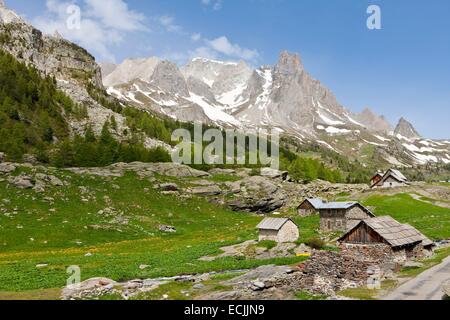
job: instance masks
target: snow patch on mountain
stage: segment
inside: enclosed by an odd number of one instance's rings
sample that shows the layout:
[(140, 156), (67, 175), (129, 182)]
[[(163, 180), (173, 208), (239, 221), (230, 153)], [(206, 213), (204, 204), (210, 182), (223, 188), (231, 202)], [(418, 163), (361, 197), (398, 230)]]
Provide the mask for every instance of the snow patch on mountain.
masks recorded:
[(232, 116), (220, 109), (220, 107), (212, 105), (203, 99), (204, 98), (193, 93), (190, 93), (190, 97), (187, 99), (200, 106), (208, 117), (213, 121), (217, 123), (225, 123), (230, 124), (236, 126), (240, 126), (242, 123)]

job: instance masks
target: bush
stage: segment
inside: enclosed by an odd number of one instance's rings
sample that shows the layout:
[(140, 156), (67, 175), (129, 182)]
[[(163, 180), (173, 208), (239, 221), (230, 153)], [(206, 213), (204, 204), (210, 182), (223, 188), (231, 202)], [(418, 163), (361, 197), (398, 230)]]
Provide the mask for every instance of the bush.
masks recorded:
[(319, 250), (323, 249), (325, 247), (326, 243), (322, 240), (318, 238), (310, 238), (306, 243), (308, 246), (314, 249)]
[(265, 248), (269, 250), (277, 246), (277, 242), (275, 241), (267, 240), (263, 240), (265, 241), (261, 241), (258, 243), (258, 247)]

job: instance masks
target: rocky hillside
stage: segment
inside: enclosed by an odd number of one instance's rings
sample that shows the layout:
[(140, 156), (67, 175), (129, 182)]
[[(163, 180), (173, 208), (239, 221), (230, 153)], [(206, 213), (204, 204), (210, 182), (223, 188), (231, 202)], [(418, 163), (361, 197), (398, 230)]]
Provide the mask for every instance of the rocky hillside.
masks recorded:
[[(87, 129), (91, 127), (96, 135), (100, 135), (104, 124), (114, 118), (114, 128), (111, 133), (120, 141), (128, 140), (132, 131), (127, 124), (126, 118), (119, 110), (124, 106), (118, 103), (115, 98), (107, 96), (102, 83), (102, 75), (100, 66), (96, 63), (95, 58), (84, 49), (62, 38), (57, 32), (53, 35), (45, 35), (11, 10), (6, 7), (5, 3), (0, 1), (0, 49), (10, 54), (18, 61), (36, 69), (42, 77), (50, 77), (55, 79), (57, 88), (73, 101), (73, 103), (83, 107), (86, 111), (86, 117), (72, 117), (65, 115), (70, 135), (84, 135)], [(148, 137), (144, 137), (146, 147), (164, 146), (168, 148), (167, 144)]]

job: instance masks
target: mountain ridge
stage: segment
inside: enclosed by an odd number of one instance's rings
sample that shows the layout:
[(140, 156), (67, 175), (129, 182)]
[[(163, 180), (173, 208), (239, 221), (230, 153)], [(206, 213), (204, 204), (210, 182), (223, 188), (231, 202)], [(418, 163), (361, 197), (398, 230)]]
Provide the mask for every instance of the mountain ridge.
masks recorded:
[[(409, 133), (399, 134), (384, 116), (378, 115), (368, 108), (359, 113), (352, 112), (340, 104), (331, 90), (323, 85), (309, 74), (302, 63), (300, 55), (282, 51), (276, 65), (251, 68), (244, 62), (227, 62), (202, 58), (196, 58), (181, 66), (160, 60), (157, 65), (166, 64), (171, 66), (171, 70), (154, 75), (150, 69), (151, 81), (147, 81), (143, 78), (113, 86), (107, 88), (109, 93), (140, 108), (156, 111), (180, 121), (198, 121), (227, 128), (235, 128), (243, 130), (262, 128), (276, 130), (282, 134), (295, 137), (300, 143), (317, 143), (341, 154), (353, 154), (355, 159), (364, 155), (360, 150), (369, 146), (375, 148), (376, 157), (381, 158), (388, 164), (398, 166), (407, 166), (432, 162), (450, 163), (450, 151), (439, 147), (440, 142), (422, 140), (410, 123), (408, 127)], [(167, 77), (173, 85), (167, 87)], [(425, 143), (431, 145), (424, 148)]]
[[(131, 59), (125, 60), (130, 66), (106, 64), (99, 66), (92, 55), (86, 50), (56, 34), (56, 36), (45, 35), (5, 6), (0, 8), (0, 48), (12, 55), (18, 60), (34, 67), (45, 76), (49, 75), (55, 78), (58, 88), (76, 102), (86, 107), (87, 117), (82, 119), (68, 119), (72, 134), (83, 135), (87, 128), (92, 128), (96, 134), (100, 134), (104, 124), (113, 118), (116, 125), (114, 135), (118, 140), (128, 139), (128, 119), (116, 109), (128, 106), (147, 112), (154, 112), (181, 122), (199, 122), (224, 128), (236, 128), (243, 131), (254, 129), (273, 129), (288, 137), (293, 137), (297, 143), (307, 145), (316, 144), (346, 156), (351, 160), (357, 160), (368, 166), (375, 159), (382, 159), (382, 166), (411, 166), (429, 163), (450, 163), (450, 141), (435, 141), (427, 139), (412, 139), (402, 135), (393, 136), (392, 128), (385, 118), (377, 115), (368, 109), (361, 114), (353, 113), (340, 104), (331, 90), (312, 77), (303, 66), (300, 55), (282, 51), (277, 65), (251, 68), (244, 62), (225, 62), (200, 58), (194, 59), (185, 66), (179, 67), (174, 63), (157, 58)], [(161, 141), (146, 138), (146, 146), (160, 145)], [(108, 87), (107, 77), (114, 84)], [(409, 132), (418, 132), (411, 126)]]

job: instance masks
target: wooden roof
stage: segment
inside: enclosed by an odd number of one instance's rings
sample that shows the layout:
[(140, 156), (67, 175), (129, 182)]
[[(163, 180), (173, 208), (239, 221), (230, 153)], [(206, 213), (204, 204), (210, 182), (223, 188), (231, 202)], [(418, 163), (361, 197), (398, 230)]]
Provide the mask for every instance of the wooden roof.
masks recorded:
[(397, 221), (388, 215), (383, 217), (373, 218), (363, 220), (360, 224), (350, 230), (343, 236), (339, 240), (343, 240), (347, 235), (357, 228), (362, 224), (366, 224), (370, 228), (386, 241), (387, 243), (393, 247), (399, 247), (412, 244), (419, 243), (423, 243), (424, 246), (430, 245), (434, 243), (416, 229), (410, 225), (406, 224), (402, 224)]
[(381, 180), (373, 184), (371, 187), (375, 187), (374, 186), (383, 184), (386, 180), (390, 177), (394, 179), (399, 182), (404, 183), (408, 183), (408, 179), (398, 170), (394, 169), (390, 169), (385, 173), (384, 173)]

